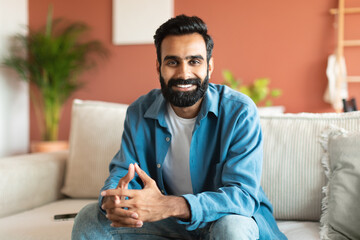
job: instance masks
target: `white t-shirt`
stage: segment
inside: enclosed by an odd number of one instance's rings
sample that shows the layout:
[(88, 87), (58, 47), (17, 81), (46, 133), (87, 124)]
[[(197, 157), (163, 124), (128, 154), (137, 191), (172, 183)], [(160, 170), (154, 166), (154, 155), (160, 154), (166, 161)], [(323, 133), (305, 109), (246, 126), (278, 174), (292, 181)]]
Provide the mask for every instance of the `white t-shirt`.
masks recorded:
[(172, 138), (169, 149), (165, 158), (163, 165), (163, 174), (165, 183), (168, 188), (169, 192), (174, 195), (179, 196), (186, 194), (192, 194), (193, 192), (191, 180), (189, 162), (190, 146), (192, 137), (192, 133), (195, 124), (196, 118), (188, 119), (182, 118), (176, 115), (170, 104), (168, 104), (167, 109), (167, 114), (165, 115), (165, 119), (169, 128)]

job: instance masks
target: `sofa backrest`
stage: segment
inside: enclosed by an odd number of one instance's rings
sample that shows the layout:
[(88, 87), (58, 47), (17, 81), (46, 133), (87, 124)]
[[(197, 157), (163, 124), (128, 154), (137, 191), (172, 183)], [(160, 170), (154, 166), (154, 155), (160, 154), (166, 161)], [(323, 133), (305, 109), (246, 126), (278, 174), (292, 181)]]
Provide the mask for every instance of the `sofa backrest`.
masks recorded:
[(61, 193), (73, 198), (97, 198), (102, 187), (109, 173), (108, 167), (111, 160), (120, 147), (124, 121), (126, 115), (127, 105), (121, 104), (97, 101), (84, 101), (76, 99), (73, 103), (71, 120), (70, 141), (69, 157), (66, 169), (65, 183)]
[[(319, 220), (321, 212), (322, 187), (325, 183), (325, 178), (321, 165), (321, 159), (322, 149), (319, 142), (320, 133), (332, 124), (350, 130), (360, 130), (360, 112), (337, 114), (333, 113), (315, 114), (310, 113), (290, 114), (284, 114), (273, 116), (261, 116), (261, 122), (264, 138), (264, 158), (262, 184), (265, 192), (274, 206), (274, 214), (277, 219), (292, 220)], [(70, 144), (70, 152), (67, 167), (65, 182), (62, 192), (66, 195), (75, 198), (96, 198), (108, 175), (108, 167), (109, 163), (118, 150), (120, 145), (127, 105), (121, 104), (96, 101), (87, 101), (75, 100), (73, 105), (71, 125)]]
[(323, 150), (319, 141), (321, 133), (332, 125), (351, 131), (360, 131), (360, 110), (359, 112), (343, 113), (326, 113), (318, 114), (312, 113), (284, 114), (272, 116), (261, 116), (261, 122), (264, 139), (264, 153), (262, 183), (262, 187), (273, 205), (276, 219), (293, 220), (319, 220), (321, 213), (322, 187), (325, 186), (325, 175), (321, 163), (321, 159)]

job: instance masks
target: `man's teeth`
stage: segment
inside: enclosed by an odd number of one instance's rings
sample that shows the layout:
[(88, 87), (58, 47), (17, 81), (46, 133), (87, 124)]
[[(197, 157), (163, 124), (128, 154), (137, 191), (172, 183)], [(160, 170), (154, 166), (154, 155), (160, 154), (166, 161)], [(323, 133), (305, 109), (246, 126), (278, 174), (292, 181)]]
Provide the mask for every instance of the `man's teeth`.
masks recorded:
[(177, 87), (182, 88), (188, 88), (192, 86), (192, 84), (187, 84), (185, 85), (177, 85)]

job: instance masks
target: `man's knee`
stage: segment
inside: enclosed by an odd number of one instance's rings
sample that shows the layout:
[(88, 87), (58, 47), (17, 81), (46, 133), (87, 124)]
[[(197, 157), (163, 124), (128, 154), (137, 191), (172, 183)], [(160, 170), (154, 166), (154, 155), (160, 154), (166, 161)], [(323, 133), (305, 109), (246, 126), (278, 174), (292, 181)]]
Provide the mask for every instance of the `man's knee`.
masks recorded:
[(210, 240), (222, 239), (226, 239), (230, 240), (235, 239), (259, 239), (259, 230), (257, 225), (254, 219), (248, 217), (237, 215), (228, 215), (221, 218), (214, 223), (210, 230)]
[(107, 221), (105, 217), (100, 211), (97, 203), (93, 203), (87, 205), (83, 208), (81, 210), (77, 215), (75, 219), (73, 228), (72, 233), (72, 239), (91, 239), (96, 236), (100, 234), (107, 234), (105, 233), (104, 232), (104, 226), (107, 225), (106, 222)]
[(75, 221), (74, 226), (79, 224), (81, 225), (84, 223), (89, 223), (94, 222), (94, 221), (97, 217), (99, 212), (98, 205), (97, 203), (91, 203), (82, 208), (75, 218)]

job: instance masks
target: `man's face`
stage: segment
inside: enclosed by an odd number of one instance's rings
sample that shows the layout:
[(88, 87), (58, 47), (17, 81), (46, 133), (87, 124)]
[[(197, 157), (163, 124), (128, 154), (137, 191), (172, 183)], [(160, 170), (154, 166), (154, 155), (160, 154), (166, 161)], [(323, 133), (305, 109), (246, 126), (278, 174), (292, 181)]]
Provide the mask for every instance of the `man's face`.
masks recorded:
[(162, 91), (165, 98), (167, 100), (172, 104), (178, 107), (188, 107), (193, 105), (203, 97), (207, 89), (209, 79), (213, 69), (213, 61), (211, 58), (208, 65), (206, 60), (207, 58), (206, 45), (202, 36), (197, 33), (178, 36), (167, 36), (163, 41), (161, 45), (161, 57), (162, 61), (161, 66), (157, 61), (157, 68), (159, 72)]

